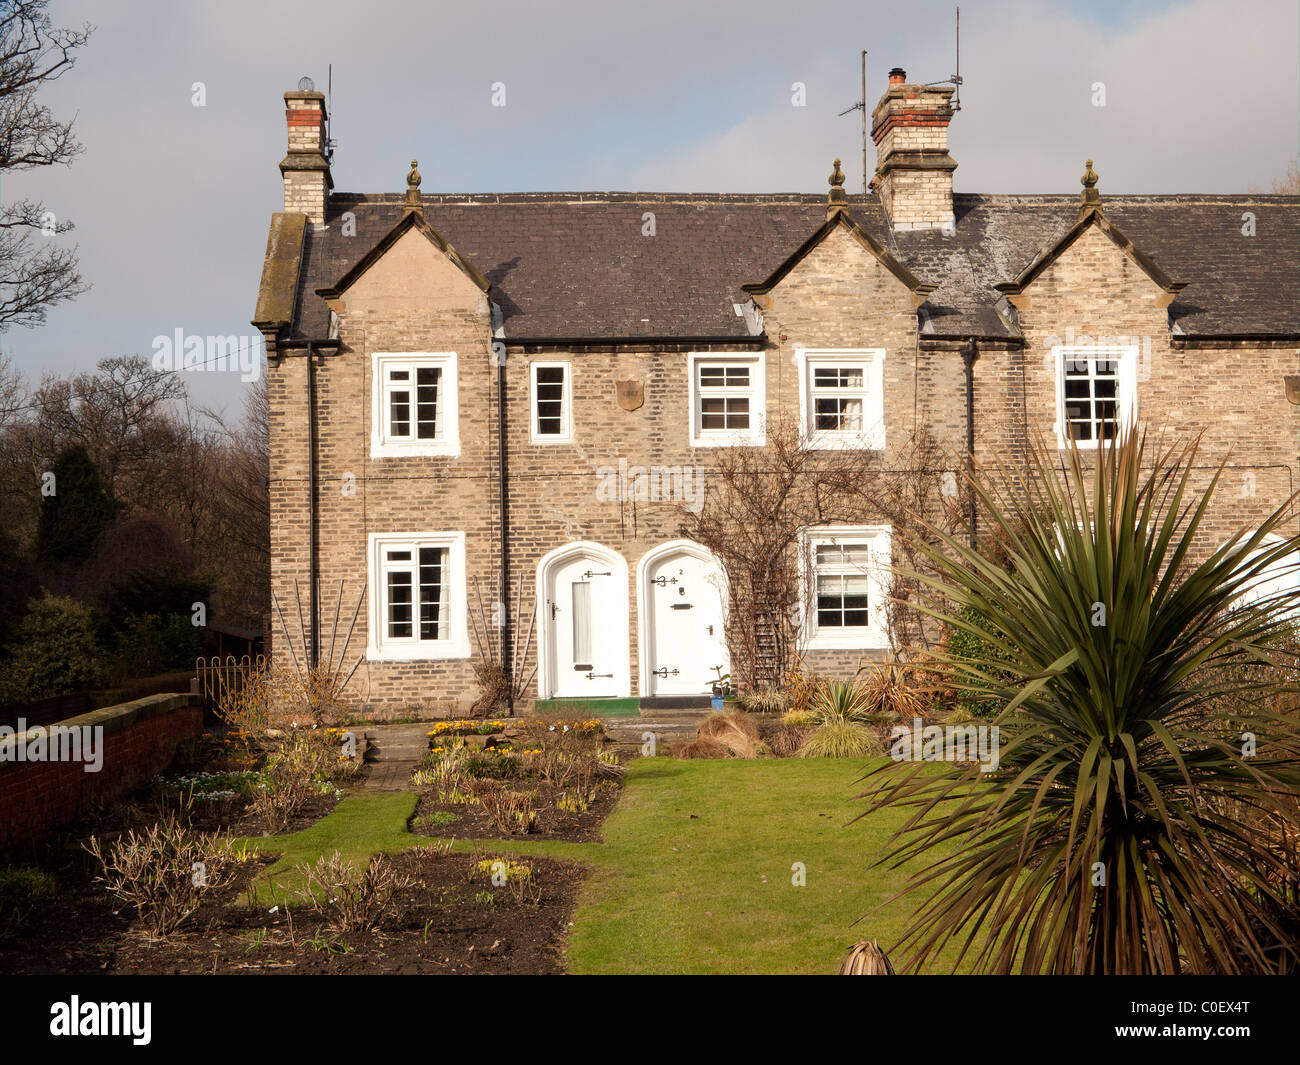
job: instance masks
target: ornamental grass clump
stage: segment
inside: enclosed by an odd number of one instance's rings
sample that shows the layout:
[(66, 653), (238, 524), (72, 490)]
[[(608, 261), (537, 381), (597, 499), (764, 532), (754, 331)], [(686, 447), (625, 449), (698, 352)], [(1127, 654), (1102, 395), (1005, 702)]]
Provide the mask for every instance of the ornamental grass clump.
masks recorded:
[(835, 682), (821, 683), (811, 697), (809, 709), (817, 723), (798, 749), (798, 757), (860, 758), (880, 753), (884, 750), (883, 742), (868, 724), (872, 718), (873, 706), (871, 694), (866, 688), (854, 682)]
[[(1280, 973), (1300, 964), (1294, 849), (1267, 841), (1295, 836), (1300, 775), (1298, 716), (1275, 710), (1288, 678), (1272, 649), (1300, 605), (1296, 584), (1293, 496), (1258, 523), (1206, 546), (1206, 519), (1223, 466), (1202, 475), (1196, 444), (1148, 447), (1145, 437), (1129, 433), (1093, 454), (1035, 448), (1024, 465), (971, 479), (981, 529), (998, 535), (1005, 558), (997, 561), (934, 525), (911, 534), (933, 571), (915, 575), (930, 589), (927, 613), (979, 638), (961, 654), (941, 653), (948, 681), (965, 695), (994, 706), (1001, 735), (998, 769), (985, 775), (973, 764), (890, 762), (868, 775), (867, 812), (898, 805), (914, 811), (878, 860), (890, 864), (920, 859), (905, 890), (926, 896), (902, 942), (913, 972), (952, 942), (986, 973)], [(1275, 826), (1271, 837), (1258, 826), (1262, 818)]]

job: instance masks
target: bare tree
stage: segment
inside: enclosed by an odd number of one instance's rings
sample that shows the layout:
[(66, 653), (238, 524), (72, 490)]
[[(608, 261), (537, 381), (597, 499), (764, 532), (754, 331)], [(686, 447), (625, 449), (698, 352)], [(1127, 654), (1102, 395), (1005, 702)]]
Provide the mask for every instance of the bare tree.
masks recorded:
[(1272, 193), (1277, 194), (1300, 194), (1300, 159), (1294, 158), (1289, 164), (1285, 177), (1274, 181), (1272, 185)]
[[(0, 174), (70, 163), (82, 150), (73, 133), (73, 120), (60, 121), (37, 99), (41, 88), (65, 74), (75, 63), (74, 52), (86, 44), (92, 28), (69, 30), (54, 27), (46, 11), (48, 0), (9, 0), (0, 7)], [(48, 211), (42, 203), (23, 198), (0, 209), (0, 330), (14, 323), (28, 327), (43, 323), (48, 308), (73, 298), (86, 289), (78, 270), (76, 249), (52, 244), (48, 237), (70, 231), (73, 223)]]
[(259, 626), (262, 612), (269, 612), (270, 591), (269, 414), (269, 402), (264, 374), (254, 382), (246, 396), (243, 418), (237, 426), (227, 426), (214, 413), (204, 412), (223, 430), (219, 447), (204, 448), (203, 453), (209, 461), (217, 460), (207, 484), (211, 486), (213, 516), (207, 527), (211, 552), (224, 560), (218, 589), (219, 603), (227, 615), (254, 629)]

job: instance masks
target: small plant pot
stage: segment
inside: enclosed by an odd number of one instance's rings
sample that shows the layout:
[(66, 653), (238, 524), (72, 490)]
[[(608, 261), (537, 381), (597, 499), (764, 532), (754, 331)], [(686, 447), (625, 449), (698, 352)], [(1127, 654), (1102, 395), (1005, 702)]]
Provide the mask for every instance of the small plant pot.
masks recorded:
[(713, 695), (711, 698), (711, 706), (713, 711), (720, 712), (724, 710), (724, 700), (722, 696), (718, 695)]

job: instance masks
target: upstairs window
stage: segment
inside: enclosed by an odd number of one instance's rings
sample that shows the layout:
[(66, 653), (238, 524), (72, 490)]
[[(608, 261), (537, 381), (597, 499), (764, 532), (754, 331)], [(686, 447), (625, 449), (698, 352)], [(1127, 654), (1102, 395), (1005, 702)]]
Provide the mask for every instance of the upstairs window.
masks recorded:
[(1066, 448), (1071, 441), (1080, 448), (1094, 449), (1115, 439), (1124, 427), (1134, 425), (1136, 413), (1136, 377), (1137, 347), (1099, 345), (1095, 346), (1058, 346), (1053, 349), (1056, 365), (1057, 413), (1056, 431), (1059, 447)]
[(822, 449), (849, 448), (883, 449), (885, 433), (883, 421), (883, 371), (884, 349), (849, 349), (845, 350), (799, 349), (795, 359), (800, 372), (801, 428), (806, 446)]
[(459, 455), (456, 359), (455, 353), (383, 353), (374, 355), (371, 451), (372, 457), (388, 457), (408, 455), (453, 456)]
[(690, 400), (692, 413), (691, 442), (695, 447), (710, 446), (761, 445), (765, 440), (765, 386), (764, 365), (761, 357), (736, 357), (693, 354), (690, 361)]
[(533, 443), (567, 443), (573, 440), (572, 428), (571, 367), (569, 363), (538, 363), (531, 364), (531, 439)]

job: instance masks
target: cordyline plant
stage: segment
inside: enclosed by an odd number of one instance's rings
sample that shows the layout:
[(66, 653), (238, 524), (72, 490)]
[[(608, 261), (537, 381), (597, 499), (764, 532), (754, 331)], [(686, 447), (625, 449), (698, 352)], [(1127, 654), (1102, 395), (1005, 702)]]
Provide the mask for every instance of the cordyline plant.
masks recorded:
[(936, 527), (919, 544), (934, 572), (914, 575), (929, 587), (931, 615), (976, 637), (977, 656), (939, 655), (940, 667), (956, 687), (999, 706), (1000, 763), (989, 775), (971, 763), (891, 762), (867, 775), (869, 812), (892, 805), (913, 809), (880, 862), (925, 861), (903, 890), (927, 895), (901, 945), (917, 967), (951, 944), (985, 972), (1130, 973), (1278, 972), (1296, 968), (1300, 950), (1294, 918), (1296, 871), (1260, 828), (1269, 822), (1296, 831), (1300, 760), (1296, 715), (1273, 712), (1286, 675), (1281, 668), (1254, 671), (1258, 699), (1242, 700), (1242, 665), (1266, 662), (1300, 600), (1296, 590), (1261, 596), (1250, 591), (1300, 547), (1300, 537), (1275, 535), (1295, 520), (1291, 499), (1248, 532), (1199, 561), (1193, 546), (1223, 467), (1199, 493), (1190, 485), (1198, 443), (1148, 450), (1145, 438), (1130, 434), (1097, 454), (1093, 474), (1072, 447), (1059, 470), (1040, 444), (1024, 468), (972, 484), (986, 526), (1001, 539), (1001, 566)]

